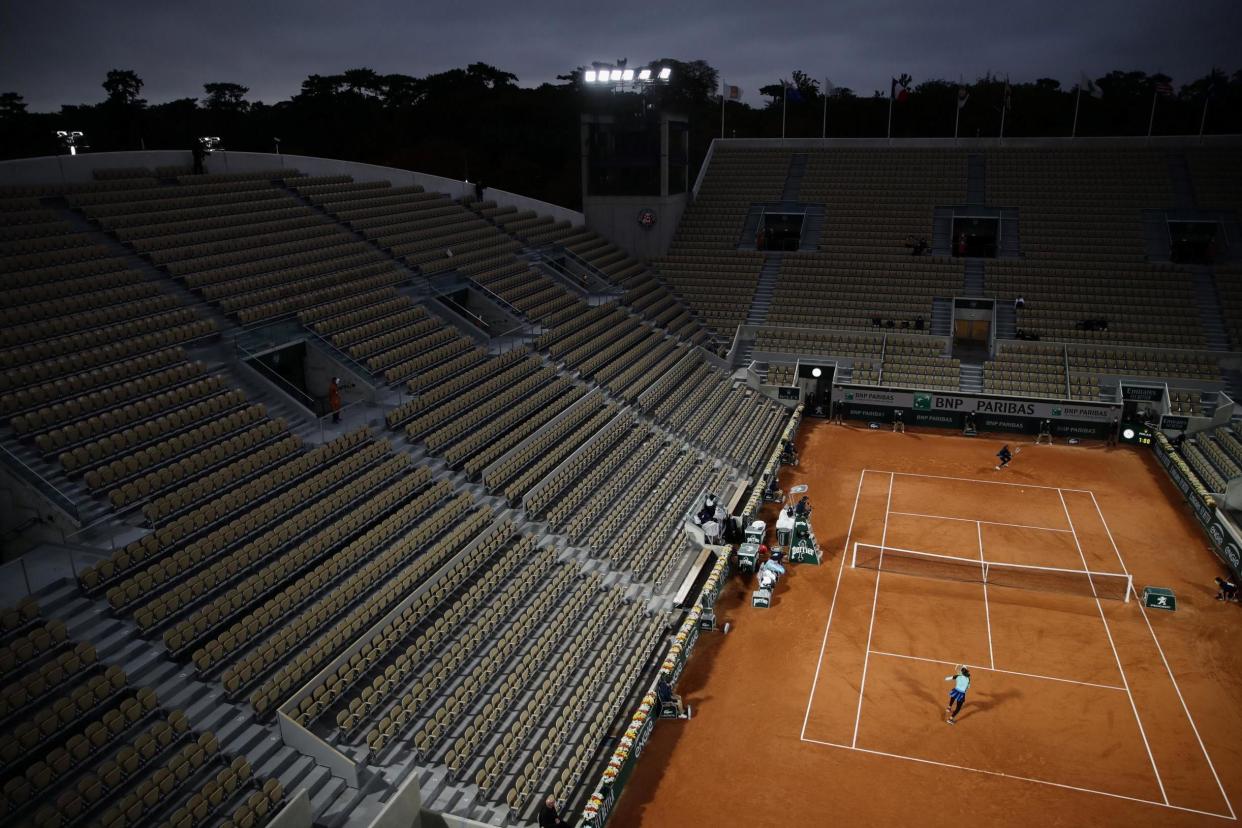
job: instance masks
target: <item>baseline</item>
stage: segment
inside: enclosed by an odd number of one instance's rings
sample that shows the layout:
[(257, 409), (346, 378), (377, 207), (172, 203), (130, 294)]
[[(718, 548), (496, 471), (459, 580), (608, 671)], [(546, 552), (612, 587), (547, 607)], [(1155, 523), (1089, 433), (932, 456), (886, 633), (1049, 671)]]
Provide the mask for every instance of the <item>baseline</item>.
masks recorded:
[(972, 772), (986, 775), (1051, 786), (1062, 789), (1092, 794), (1217, 818), (1236, 821), (1231, 809), (1230, 814), (1221, 814), (1178, 805), (1095, 789), (1082, 787), (1031, 777), (949, 763), (936, 760), (910, 756), (803, 737), (800, 741), (841, 749), (890, 758)]

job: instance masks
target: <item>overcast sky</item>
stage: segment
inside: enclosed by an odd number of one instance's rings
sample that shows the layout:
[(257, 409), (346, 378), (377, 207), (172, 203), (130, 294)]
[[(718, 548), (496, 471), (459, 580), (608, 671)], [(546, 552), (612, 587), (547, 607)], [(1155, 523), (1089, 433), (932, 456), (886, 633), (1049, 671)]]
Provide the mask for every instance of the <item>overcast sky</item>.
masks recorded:
[(722, 0), (702, 3), (515, 0), (361, 0), (331, 3), (320, 0), (213, 0), (191, 3), (181, 0), (12, 0), (0, 4), (0, 91), (20, 92), (34, 111), (51, 111), (66, 103), (92, 103), (103, 99), (101, 83), (109, 68), (132, 68), (145, 80), (144, 97), (154, 103), (182, 97), (201, 97), (204, 82), (231, 81), (250, 87), (249, 99), (271, 103), (294, 95), (308, 73), (328, 74), (363, 66), (384, 73), (421, 75), (483, 61), (515, 73), (523, 86), (535, 86), (579, 65), (625, 57), (634, 65), (661, 57), (705, 60), (720, 70), (722, 81), (742, 87), (746, 101), (759, 103), (758, 89), (797, 68), (863, 94), (887, 88), (889, 76), (908, 71), (917, 83), (928, 78), (971, 79), (989, 71), (1023, 81), (1048, 76), (1072, 85), (1081, 69), (1095, 76), (1115, 68), (1166, 72), (1179, 84), (1203, 75), (1214, 65), (1231, 72), (1242, 67), (1242, 0), (1045, 0), (1041, 2), (931, 0)]

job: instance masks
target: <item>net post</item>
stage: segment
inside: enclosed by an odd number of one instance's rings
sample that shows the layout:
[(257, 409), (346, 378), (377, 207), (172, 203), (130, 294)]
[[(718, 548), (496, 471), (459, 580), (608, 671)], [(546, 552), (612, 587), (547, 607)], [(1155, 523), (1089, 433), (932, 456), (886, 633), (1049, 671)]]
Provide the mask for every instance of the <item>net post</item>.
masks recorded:
[(1124, 602), (1129, 603), (1132, 590), (1133, 592), (1133, 575), (1127, 575), (1126, 580), (1126, 587), (1124, 595)]
[(857, 552), (859, 542), (855, 541), (852, 548), (851, 553), (851, 560), (850, 564), (851, 568), (856, 568)]

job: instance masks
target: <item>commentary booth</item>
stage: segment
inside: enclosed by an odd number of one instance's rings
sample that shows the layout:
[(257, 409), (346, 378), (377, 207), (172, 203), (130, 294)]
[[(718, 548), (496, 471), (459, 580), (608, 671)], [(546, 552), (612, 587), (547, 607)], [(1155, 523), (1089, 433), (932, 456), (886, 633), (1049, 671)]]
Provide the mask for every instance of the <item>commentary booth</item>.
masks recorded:
[(899, 410), (906, 425), (935, 427), (961, 430), (966, 427), (968, 414), (973, 416), (973, 425), (978, 431), (1038, 434), (1041, 421), (1050, 420), (1052, 436), (1071, 438), (1106, 439), (1116, 430), (1121, 407), (1113, 404), (1026, 398), (843, 384), (832, 388), (833, 401), (841, 401), (843, 416), (848, 419), (890, 423)]

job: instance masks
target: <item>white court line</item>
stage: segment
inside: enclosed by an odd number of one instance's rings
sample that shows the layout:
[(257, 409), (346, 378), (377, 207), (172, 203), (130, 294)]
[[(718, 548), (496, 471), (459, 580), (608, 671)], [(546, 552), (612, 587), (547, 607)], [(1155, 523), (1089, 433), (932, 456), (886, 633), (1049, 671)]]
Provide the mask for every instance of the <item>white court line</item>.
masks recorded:
[[(1000, 669), (981, 665), (961, 664), (964, 666), (996, 673), (1012, 675), (1079, 685), (1124, 692), (1125, 688), (1120, 686), (1096, 683), (1039, 674), (1034, 674), (1016, 671)], [(959, 662), (955, 662), (903, 654), (874, 650), (873, 654), (890, 657), (939, 664), (958, 666)]]
[(826, 644), (835, 609), (835, 606), (841, 583), (845, 559), (850, 550), (850, 541), (866, 470), (862, 470), (860, 474), (859, 482), (838, 570), (836, 582), (821, 645), (820, 651), (803, 721), (801, 736), (805, 735), (811, 709), (826, 648)]
[(982, 523), (991, 525), (1038, 530), (1066, 533), (1070, 533), (1069, 529), (1000, 522), (974, 519), (898, 511), (890, 512), (895, 515), (967, 522)]
[[(873, 605), (872, 609), (862, 675), (859, 690), (859, 696), (853, 735), (852, 743), (856, 745), (860, 722), (868, 665), (877, 606), (881, 572), (877, 570), (873, 598)], [(890, 473), (890, 479), (881, 542), (881, 564), (882, 562), (884, 545), (886, 541), (888, 518), (891, 503), (894, 478)]]
[[(1145, 609), (1140, 595), (1134, 590), (1140, 613), (1143, 618), (1156, 646), (1167, 673), (1189, 722), (1201, 750), (1207, 762), (1232, 819), (1237, 819), (1234, 810), (1200, 734), (1193, 717), (1183, 696), (1160, 643)], [(1093, 492), (1090, 492), (1093, 503), (1123, 571), (1128, 575), (1129, 573), (1112, 533)]]
[[(1121, 675), (1134, 715), (1154, 772), (1164, 802), (1168, 805), (1168, 797), (1161, 778), (1132, 694), (1129, 689), (1128, 680), (1116, 649), (1107, 620), (1094, 585), (1094, 581), (1088, 579), (1111, 648)], [(1073, 523), (1062, 490), (1057, 490), (1069, 525), (1073, 529)], [(1089, 569), (1075, 530), (1073, 536), (1085, 570)]]
[(1084, 493), (1089, 490), (1062, 488), (1026, 483), (1012, 483), (1001, 481), (985, 480), (952, 476), (934, 475), (918, 473), (900, 472), (878, 469), (865, 469), (868, 471), (913, 477), (961, 481), (989, 485), (999, 485), (1023, 488), (1042, 489), (1055, 491), (1076, 492)]
[(928, 759), (851, 746), (803, 737), (802, 741), (836, 748), (907, 761), (973, 772), (986, 775), (1051, 786), (1058, 788), (1097, 795), (1223, 819), (1236, 820), (1236, 816), (1215, 813), (1163, 802), (1045, 780), (997, 771), (976, 768)]
[[(987, 625), (989, 654), (989, 658), (991, 669), (995, 669), (994, 664), (995, 664), (993, 647), (992, 632), (990, 624), (990, 610), (987, 585), (985, 576), (983, 587), (983, 592), (985, 604), (985, 617)], [(976, 521), (980, 562), (986, 567), (981, 529), (982, 522)]]

